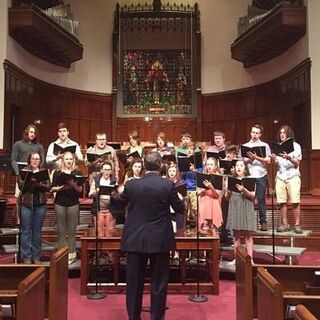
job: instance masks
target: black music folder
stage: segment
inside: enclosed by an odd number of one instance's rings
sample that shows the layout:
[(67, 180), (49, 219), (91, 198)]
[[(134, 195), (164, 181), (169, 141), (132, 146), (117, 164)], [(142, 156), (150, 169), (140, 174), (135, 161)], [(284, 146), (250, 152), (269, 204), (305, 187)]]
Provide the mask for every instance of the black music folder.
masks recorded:
[(250, 147), (243, 145), (240, 146), (241, 157), (248, 158), (247, 152), (257, 153), (255, 154), (259, 157), (265, 158), (266, 156), (266, 147), (264, 146), (260, 146)]
[(105, 160), (107, 160), (111, 154), (111, 152), (107, 152), (102, 154), (89, 153), (85, 154), (87, 155), (87, 158), (88, 162), (93, 162), (100, 158), (100, 159)]
[(131, 153), (126, 155), (127, 159), (131, 157), (136, 158), (141, 158), (141, 157), (138, 151), (135, 151)]
[(224, 189), (223, 188), (223, 177), (222, 175), (214, 174), (208, 174), (196, 172), (196, 175), (197, 187), (207, 189), (207, 187), (203, 184), (204, 180), (211, 182), (211, 183), (215, 189), (220, 190)]
[(162, 156), (162, 160), (168, 162), (176, 162), (176, 158), (175, 154), (165, 154)]
[(70, 152), (74, 154), (75, 152), (76, 154), (76, 148), (77, 146), (75, 145), (63, 147), (55, 143), (54, 144), (54, 149), (53, 151), (54, 155), (58, 155), (60, 153)]
[(207, 158), (211, 157), (217, 159), (222, 159), (226, 158), (226, 152), (223, 150), (222, 150), (218, 152), (207, 151), (206, 154), (207, 154)]
[(273, 142), (271, 144), (271, 148), (272, 152), (278, 155), (284, 152), (285, 152), (288, 154), (294, 151), (293, 139), (291, 138), (290, 138), (285, 141), (281, 143)]
[(120, 150), (121, 148), (121, 143), (119, 142), (107, 142), (107, 145), (110, 146), (116, 150)]
[(224, 169), (224, 174), (231, 174), (231, 169), (235, 167), (236, 163), (239, 160), (232, 160), (220, 159), (219, 162), (219, 167), (223, 169)]
[(82, 186), (87, 178), (87, 177), (79, 175), (69, 174), (68, 174), (64, 172), (60, 172), (59, 177), (58, 175), (56, 184), (59, 186), (61, 186), (67, 184), (69, 180), (71, 180), (76, 181), (79, 186)]
[(185, 183), (175, 186), (174, 190), (178, 193), (180, 193), (183, 197), (187, 196), (187, 188)]
[(190, 164), (193, 164), (198, 170), (198, 168), (202, 168), (202, 154), (201, 152), (197, 152), (192, 156), (179, 156), (178, 154), (178, 160), (177, 158), (178, 163), (179, 171), (183, 172), (190, 171)]
[(255, 191), (255, 187), (256, 179), (254, 178), (249, 177), (245, 177), (241, 179), (231, 176), (227, 176), (228, 181), (227, 182), (228, 186), (228, 190), (231, 191), (235, 192), (240, 193), (240, 192), (236, 186), (238, 183), (238, 185), (242, 185), (249, 191)]
[(33, 172), (28, 170), (20, 170), (19, 173), (21, 179), (27, 183), (31, 181), (32, 177), (33, 178), (37, 181), (35, 182), (44, 182), (49, 180), (49, 175), (48, 170), (41, 170), (37, 172)]
[(118, 185), (111, 185), (107, 186), (100, 186), (99, 189), (99, 195), (111, 195), (113, 191), (117, 191)]

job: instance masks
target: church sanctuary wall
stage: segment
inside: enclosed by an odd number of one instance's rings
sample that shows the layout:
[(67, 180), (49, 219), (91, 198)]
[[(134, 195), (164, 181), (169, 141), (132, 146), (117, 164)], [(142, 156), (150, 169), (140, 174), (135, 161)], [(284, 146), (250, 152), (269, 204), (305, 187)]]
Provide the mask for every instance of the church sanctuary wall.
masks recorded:
[[(255, 121), (263, 124), (267, 130), (264, 135), (267, 141), (274, 136), (276, 128), (275, 119), (280, 125), (283, 120), (294, 126), (297, 136), (301, 135), (303, 140), (296, 139), (303, 145), (306, 168), (311, 160), (319, 161), (319, 155), (311, 152), (310, 121), (310, 102), (307, 98), (307, 91), (293, 90), (299, 81), (309, 81), (310, 62), (305, 60), (308, 56), (307, 36), (301, 39), (285, 53), (269, 62), (253, 67), (245, 69), (241, 63), (231, 59), (230, 45), (236, 38), (238, 18), (246, 14), (247, 6), (252, 0), (199, 0), (202, 41), (202, 62), (201, 79), (202, 107), (199, 111), (203, 120), (200, 129), (195, 119), (153, 117), (150, 122), (145, 119), (119, 118), (117, 122), (116, 134), (111, 136), (111, 127), (113, 118), (111, 97), (112, 87), (112, 39), (113, 17), (116, 0), (69, 0), (75, 19), (80, 20), (79, 37), (84, 47), (83, 59), (72, 64), (69, 70), (49, 64), (29, 54), (9, 36), (7, 40), (6, 57), (11, 63), (7, 63), (6, 78), (6, 104), (4, 145), (10, 150), (11, 143), (10, 139), (11, 121), (14, 110), (17, 119), (16, 126), (21, 134), (24, 125), (37, 119), (41, 120), (40, 128), (42, 140), (45, 146), (56, 137), (56, 125), (62, 119), (70, 125), (71, 137), (83, 145), (94, 137), (94, 132), (102, 130), (108, 132), (110, 140), (127, 140), (127, 133), (134, 129), (138, 129), (143, 140), (153, 140), (157, 131), (166, 131), (170, 140), (180, 140), (180, 133), (186, 130), (191, 132), (197, 140), (205, 141), (210, 139), (212, 132), (216, 129), (223, 129), (231, 142), (242, 142), (248, 139), (250, 127)], [(315, 182), (308, 178), (304, 182), (304, 191), (320, 187), (320, 178)], [(306, 118), (305, 126), (310, 125), (306, 131), (294, 124), (301, 115)], [(288, 85), (282, 85), (286, 76), (290, 77), (290, 71), (298, 76), (287, 81)], [(120, 4), (140, 2), (120, 0)], [(178, 2), (194, 4), (195, 0), (183, 1)], [(312, 173), (313, 177), (320, 177), (320, 173)], [(0, 27), (4, 26), (1, 18)]]
[(83, 59), (73, 63), (69, 69), (57, 66), (46, 62), (32, 55), (25, 50), (14, 40), (8, 36), (7, 51), (7, 59), (27, 73), (40, 80), (63, 87), (92, 92), (107, 93), (111, 93), (112, 59), (112, 44), (113, 16), (116, 0), (93, 0), (89, 1), (85, 0), (66, 0), (65, 3), (70, 3), (74, 19), (79, 21), (79, 39), (84, 48), (83, 53)]
[[(30, 123), (36, 123), (40, 130), (41, 141), (46, 149), (49, 143), (57, 138), (57, 126), (60, 121), (66, 122), (69, 126), (71, 139), (78, 141), (83, 148), (88, 141), (94, 140), (96, 132), (103, 131), (107, 133), (110, 140), (111, 138), (111, 122), (112, 116), (111, 95), (65, 88), (54, 85), (37, 79), (29, 75), (8, 61), (5, 61), (4, 67), (5, 67), (6, 86), (5, 91), (6, 100), (5, 109), (5, 128), (4, 145), (5, 149), (10, 150), (11, 143), (11, 139), (16, 140), (21, 139), (21, 134), (25, 126)], [(11, 137), (11, 132), (14, 132), (14, 137)]]
[[(0, 1), (0, 62), (4, 61), (6, 57), (7, 37), (8, 31), (7, 10), (7, 1), (9, 0), (2, 0), (4, 1)], [(4, 90), (4, 79), (5, 79), (3, 70), (0, 65), (0, 128), (4, 127), (3, 126), (4, 118), (3, 120), (4, 114), (4, 107), (3, 109), (5, 97)], [(0, 150), (2, 146), (3, 136), (3, 131), (1, 128), (0, 133)]]
[(214, 130), (223, 130), (226, 134), (226, 140), (232, 143), (239, 144), (246, 142), (250, 137), (250, 128), (256, 123), (262, 125), (264, 129), (262, 140), (269, 142), (276, 140), (277, 133), (281, 125), (287, 124), (294, 128), (296, 141), (301, 144), (303, 151), (303, 161), (301, 162), (302, 184), (302, 191), (306, 192), (316, 190), (319, 186), (320, 169), (319, 154), (317, 150), (312, 151), (311, 146), (311, 130), (310, 99), (310, 75), (311, 61), (306, 59), (284, 75), (278, 78), (263, 84), (244, 89), (235, 90), (221, 93), (204, 94), (202, 100), (202, 107), (203, 119), (201, 128), (203, 140), (209, 140), (211, 135)]
[[(238, 18), (246, 14), (247, 7), (251, 0), (230, 0), (226, 1), (216, 0), (183, 0), (171, 2), (195, 4), (199, 2), (202, 39), (202, 93), (221, 92), (243, 88), (269, 81), (282, 75), (307, 57), (307, 46), (305, 37), (299, 41), (283, 55), (259, 66), (245, 69), (240, 62), (231, 59), (230, 46), (237, 36), (237, 26)], [(112, 39), (113, 17), (116, 1), (112, 0), (105, 1), (101, 0), (66, 0), (65, 4), (70, 2), (74, 18), (80, 21), (79, 26), (79, 38), (84, 47), (83, 59), (72, 64), (71, 69), (66, 69), (49, 64), (31, 55), (22, 48), (9, 36), (7, 42), (7, 59), (27, 73), (38, 79), (64, 87), (95, 92), (111, 93), (112, 47)], [(140, 2), (129, 0), (119, 0), (120, 5)], [(148, 0), (147, 4), (153, 1)]]

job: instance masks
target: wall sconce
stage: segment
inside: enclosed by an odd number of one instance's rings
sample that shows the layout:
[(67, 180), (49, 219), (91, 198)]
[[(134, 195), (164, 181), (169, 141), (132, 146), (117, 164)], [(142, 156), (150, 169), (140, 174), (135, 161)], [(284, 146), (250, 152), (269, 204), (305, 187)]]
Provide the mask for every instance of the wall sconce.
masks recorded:
[(42, 120), (40, 119), (36, 119), (36, 121), (35, 119), (33, 123), (36, 125), (41, 125), (42, 124)]

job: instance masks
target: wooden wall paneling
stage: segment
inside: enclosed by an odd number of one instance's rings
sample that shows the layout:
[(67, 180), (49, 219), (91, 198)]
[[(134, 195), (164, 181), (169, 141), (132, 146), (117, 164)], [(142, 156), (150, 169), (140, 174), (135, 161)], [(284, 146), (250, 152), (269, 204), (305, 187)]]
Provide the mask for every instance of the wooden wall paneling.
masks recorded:
[[(43, 82), (28, 75), (8, 61), (5, 61), (4, 66), (6, 75), (5, 116), (6, 118), (4, 132), (11, 132), (11, 126), (10, 121), (12, 114), (11, 105), (19, 106), (19, 131), (22, 131), (26, 125), (40, 119), (42, 123), (38, 125), (41, 132), (41, 140), (45, 148), (51, 142), (57, 138), (57, 124), (62, 121), (67, 123), (70, 128), (70, 137), (78, 142), (82, 145), (86, 143), (89, 135), (94, 137), (97, 128), (107, 130), (109, 135), (111, 134), (111, 126), (110, 121), (112, 117), (111, 96), (105, 94), (89, 92), (64, 88)], [(7, 134), (4, 139), (5, 145), (11, 150), (10, 136)], [(109, 123), (106, 127), (104, 122)]]
[(320, 195), (320, 150), (312, 150), (310, 156), (309, 176), (310, 175), (311, 175), (310, 180), (310, 189), (312, 190), (312, 194), (316, 195)]
[(190, 132), (193, 137), (193, 141), (197, 141), (197, 123), (195, 118), (169, 118), (170, 122), (166, 119), (154, 118), (150, 121), (145, 121), (144, 118), (118, 118), (117, 122), (118, 124), (117, 141), (128, 141), (128, 133), (134, 130), (137, 130), (140, 136), (141, 141), (154, 141), (156, 135), (159, 131), (163, 131), (170, 141), (180, 141), (180, 137), (182, 133), (186, 131)]
[(127, 141), (127, 134), (134, 129), (139, 132), (142, 141), (154, 141), (155, 136), (158, 131), (164, 131), (170, 140), (179, 142), (181, 133), (188, 131), (192, 134), (195, 141), (200, 140), (206, 141), (211, 140), (213, 131), (222, 129), (226, 134), (227, 140), (239, 144), (249, 140), (251, 126), (256, 123), (263, 125), (265, 129), (262, 139), (268, 142), (273, 141), (281, 124), (287, 124), (292, 126), (301, 141), (297, 140), (302, 146), (304, 157), (301, 167), (303, 174), (303, 190), (311, 190), (320, 188), (319, 178), (312, 174), (314, 165), (318, 163), (317, 153), (313, 154), (310, 149), (311, 145), (310, 115), (310, 60), (306, 60), (285, 75), (270, 82), (253, 87), (227, 92), (202, 95), (200, 104), (202, 117), (202, 121), (199, 126), (197, 118), (178, 118), (154, 117), (149, 123), (142, 118), (116, 118), (114, 103), (116, 88), (111, 95), (80, 91), (63, 88), (40, 81), (26, 74), (9, 62), (5, 62), (5, 103), (4, 144), (6, 148), (11, 149), (10, 141), (12, 106), (18, 106), (19, 139), (25, 125), (39, 118), (43, 122), (38, 125), (41, 131), (41, 139), (45, 147), (57, 137), (57, 122), (64, 121), (70, 125), (71, 138), (83, 145), (89, 140), (93, 139), (96, 131), (106, 131), (110, 140)]

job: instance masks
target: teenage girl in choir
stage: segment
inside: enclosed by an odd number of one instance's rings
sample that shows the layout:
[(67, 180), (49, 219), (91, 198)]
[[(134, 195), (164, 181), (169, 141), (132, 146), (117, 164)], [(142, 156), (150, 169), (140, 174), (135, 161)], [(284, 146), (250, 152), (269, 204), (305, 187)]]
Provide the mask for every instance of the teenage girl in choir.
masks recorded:
[[(222, 224), (219, 230), (220, 234), (220, 243), (222, 244), (231, 245), (232, 243), (232, 238), (230, 232), (226, 227), (228, 214), (229, 202), (227, 198), (223, 196), (221, 200), (221, 204), (223, 220)], [(232, 161), (236, 161), (238, 156), (238, 146), (233, 144), (229, 145), (228, 144), (225, 148), (226, 156), (225, 160)], [(230, 170), (230, 175), (234, 175), (235, 167), (233, 164)], [(226, 174), (226, 173), (223, 168), (221, 173)]]
[[(199, 188), (198, 189), (199, 200), (198, 217), (199, 218), (198, 222), (201, 227), (202, 231), (207, 231), (212, 227), (219, 228), (222, 224), (223, 220), (222, 215), (221, 203), (222, 191), (220, 190), (216, 190), (210, 181), (205, 180), (204, 183), (207, 189)], [(204, 173), (209, 174), (216, 174), (220, 175), (220, 171), (217, 159), (209, 157), (206, 161)]]
[[(233, 230), (234, 246), (234, 251), (241, 243), (241, 238), (245, 238), (246, 249), (252, 260), (253, 254), (253, 239), (252, 232), (256, 232), (256, 221), (254, 213), (254, 203), (255, 193), (254, 191), (250, 191), (241, 185), (237, 185), (237, 189), (241, 192), (239, 193), (226, 190), (225, 196), (229, 199), (229, 205), (227, 225), (227, 229)], [(244, 160), (239, 160), (236, 162), (234, 176), (241, 179), (248, 175), (249, 172)], [(235, 264), (235, 260), (231, 262)]]
[(156, 148), (152, 149), (152, 152), (159, 152), (162, 158), (162, 163), (160, 169), (160, 175), (162, 176), (166, 176), (166, 174), (167, 168), (170, 162), (174, 160), (174, 159), (167, 160), (163, 157), (166, 156), (175, 156), (175, 151), (173, 147), (169, 147), (168, 145), (168, 141), (165, 134), (166, 133), (160, 132), (157, 135), (156, 144)]
[(129, 180), (134, 179), (138, 179), (142, 177), (144, 175), (144, 171), (143, 160), (139, 158), (135, 158), (131, 163), (129, 169), (128, 169), (125, 177), (124, 184)]
[[(136, 151), (138, 152), (141, 159), (144, 159), (145, 155), (145, 151), (143, 147), (142, 148), (141, 143), (139, 135), (137, 131), (133, 131), (128, 134), (129, 144), (130, 144), (129, 148), (126, 150), (126, 154), (129, 155)], [(127, 167), (132, 162), (134, 158), (131, 156), (130, 155), (127, 159)]]
[[(21, 250), (24, 263), (29, 264), (31, 263), (40, 264), (41, 238), (41, 231), (47, 207), (46, 202), (46, 194), (50, 189), (50, 185), (49, 180), (45, 181), (39, 182), (34, 177), (29, 180), (23, 180), (19, 175), (19, 186), (21, 190), (20, 198), (21, 212)], [(27, 166), (24, 170), (35, 173), (45, 169), (41, 169), (42, 160), (39, 152), (31, 152), (27, 158)]]
[[(187, 221), (195, 221), (197, 214), (197, 194), (196, 189), (197, 187), (195, 170), (194, 166), (190, 162), (190, 166), (188, 171), (181, 172), (182, 179), (186, 182), (187, 190), (187, 195), (186, 200), (188, 204), (187, 207)], [(197, 150), (193, 142), (183, 142), (181, 147), (177, 151), (177, 161), (179, 158), (179, 154), (181, 150), (186, 156), (193, 156)], [(183, 136), (182, 142), (184, 138), (191, 139)]]
[(166, 133), (160, 132), (157, 135), (156, 144), (156, 148), (152, 149), (152, 152), (159, 152), (162, 158), (164, 155), (168, 155), (175, 154), (175, 151), (173, 147), (169, 147), (168, 145), (168, 141), (165, 134)]
[[(186, 184), (184, 180), (181, 178), (179, 170), (176, 164), (172, 162), (171, 162), (167, 168), (166, 177), (167, 178), (174, 183), (175, 187), (178, 187)], [(183, 215), (179, 214), (175, 216), (175, 218), (177, 230), (184, 229), (185, 227), (185, 218)], [(178, 196), (183, 199), (183, 196)]]
[[(101, 171), (93, 180), (90, 186), (89, 197), (94, 197), (93, 209), (96, 209), (97, 214), (96, 218), (99, 220), (97, 221), (98, 227), (98, 237), (104, 237), (111, 236), (115, 228), (116, 219), (114, 218), (109, 210), (110, 200), (110, 196), (116, 193), (116, 189), (110, 190), (110, 194), (103, 194), (99, 195), (100, 186), (116, 187), (116, 177), (113, 173), (112, 168), (112, 162), (107, 161), (102, 164)], [(96, 199), (98, 195), (99, 199)]]
[(75, 156), (70, 152), (65, 152), (63, 155), (61, 165), (61, 169), (53, 173), (52, 185), (51, 192), (56, 192), (54, 205), (57, 223), (58, 239), (58, 248), (62, 248), (67, 242), (69, 249), (68, 261), (70, 265), (76, 261), (76, 228), (78, 223), (79, 211), (79, 197), (82, 191), (82, 186), (80, 186), (73, 179), (69, 179), (64, 185), (60, 185), (59, 178), (63, 173), (75, 175), (82, 175), (81, 171), (78, 170), (75, 163)]

